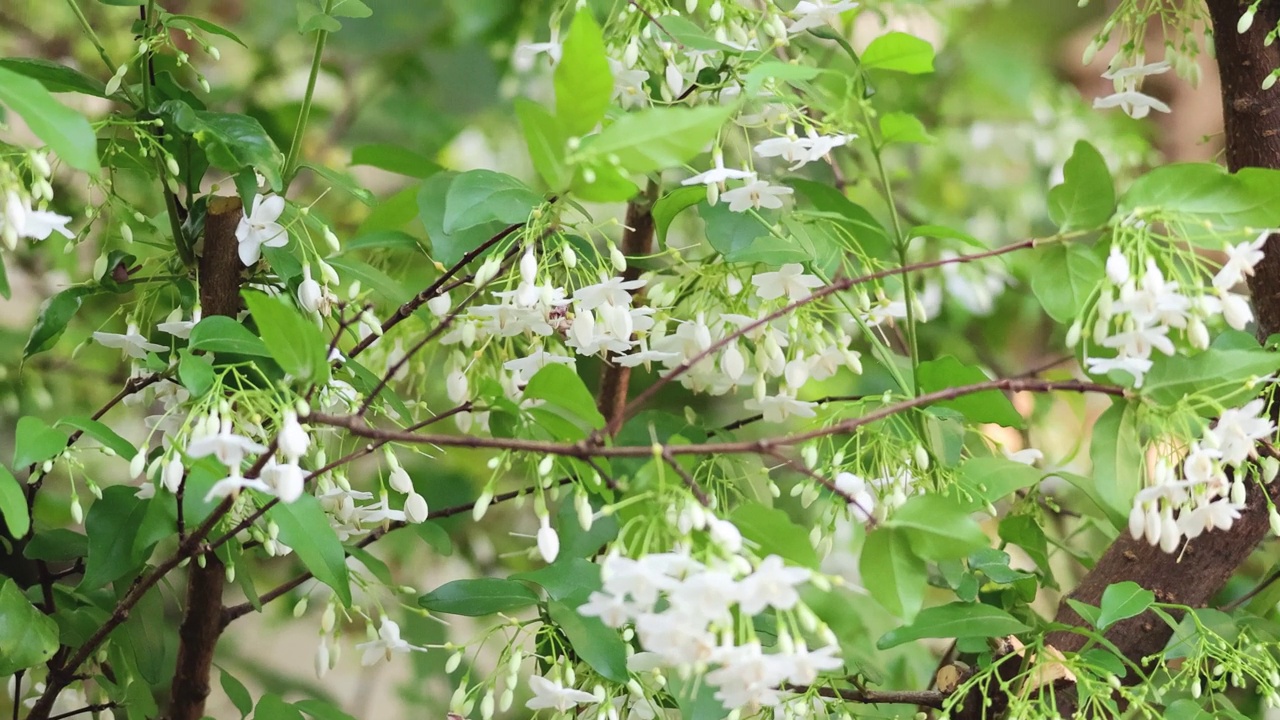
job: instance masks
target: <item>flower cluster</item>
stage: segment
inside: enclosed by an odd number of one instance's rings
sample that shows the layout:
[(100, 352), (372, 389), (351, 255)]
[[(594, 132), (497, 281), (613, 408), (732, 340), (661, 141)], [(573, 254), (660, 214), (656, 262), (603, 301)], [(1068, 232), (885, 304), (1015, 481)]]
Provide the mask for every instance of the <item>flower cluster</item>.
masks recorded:
[(45, 240), (55, 231), (70, 240), (76, 236), (66, 227), (72, 218), (47, 210), (47, 206), (53, 199), (53, 189), (49, 179), (52, 173), (48, 160), (43, 152), (31, 152), (26, 157), (33, 179), (29, 188), (21, 181), (17, 169), (4, 160), (0, 158), (0, 240), (8, 250), (16, 250), (19, 239)]
[(789, 630), (780, 630), (777, 652), (767, 653), (752, 633), (741, 634), (734, 618), (748, 618), (770, 610), (812, 618), (803, 611), (797, 587), (810, 579), (810, 571), (788, 566), (777, 556), (767, 556), (753, 569), (739, 556), (726, 561), (698, 561), (686, 551), (647, 554), (635, 560), (612, 552), (602, 563), (603, 590), (592, 593), (580, 613), (599, 617), (608, 627), (621, 628), (631, 624), (643, 650), (628, 661), (633, 672), (669, 667), (684, 673), (700, 673), (726, 709), (747, 712), (783, 704), (786, 683), (808, 686), (823, 672), (839, 669), (843, 664), (830, 637), (824, 647), (811, 651), (803, 639), (793, 637)]
[(1129, 517), (1129, 529), (1134, 540), (1142, 537), (1170, 554), (1179, 547), (1183, 538), (1191, 540), (1211, 529), (1228, 530), (1244, 508), (1246, 493), (1246, 461), (1256, 456), (1256, 442), (1272, 437), (1277, 428), (1266, 414), (1264, 399), (1257, 399), (1240, 408), (1226, 410), (1200, 440), (1192, 442), (1178, 472), (1161, 459), (1156, 463), (1151, 484), (1137, 493)]
[[(1114, 245), (1106, 263), (1106, 275), (1114, 287), (1105, 287), (1097, 304), (1097, 318), (1093, 328), (1093, 340), (1096, 345), (1117, 351), (1116, 357), (1085, 357), (1087, 370), (1098, 375), (1119, 369), (1133, 375), (1135, 387), (1141, 387), (1145, 375), (1153, 365), (1153, 350), (1171, 356), (1177, 352), (1171, 334), (1175, 329), (1181, 333), (1190, 347), (1201, 350), (1209, 346), (1208, 322), (1220, 316), (1232, 329), (1243, 330), (1253, 318), (1247, 297), (1229, 291), (1249, 274), (1262, 258), (1262, 246), (1272, 231), (1266, 230), (1254, 240), (1226, 247), (1228, 260), (1213, 277), (1212, 290), (1192, 295), (1176, 281), (1167, 279), (1153, 258), (1146, 258), (1145, 270), (1140, 278), (1133, 276), (1128, 257)], [(1069, 345), (1080, 335), (1079, 322), (1069, 332)]]

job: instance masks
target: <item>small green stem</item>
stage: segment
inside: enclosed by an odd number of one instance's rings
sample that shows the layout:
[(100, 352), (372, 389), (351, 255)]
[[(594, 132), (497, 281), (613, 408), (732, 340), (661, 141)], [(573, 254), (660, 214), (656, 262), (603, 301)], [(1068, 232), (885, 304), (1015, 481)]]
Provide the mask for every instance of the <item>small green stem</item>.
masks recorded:
[[(310, 72), (299, 115), (286, 158), (283, 170), (284, 185), (286, 189), (291, 184), (299, 157), (302, 141), (309, 118), (314, 91), (321, 65), (324, 49), (329, 32), (318, 28)], [(333, 9), (334, 0), (326, 0), (324, 14), (329, 15)]]
[(112, 62), (100, 40), (75, 0), (67, 0), (67, 3), (75, 16), (85, 34), (94, 46), (109, 72), (113, 74), (116, 72), (118, 66)]

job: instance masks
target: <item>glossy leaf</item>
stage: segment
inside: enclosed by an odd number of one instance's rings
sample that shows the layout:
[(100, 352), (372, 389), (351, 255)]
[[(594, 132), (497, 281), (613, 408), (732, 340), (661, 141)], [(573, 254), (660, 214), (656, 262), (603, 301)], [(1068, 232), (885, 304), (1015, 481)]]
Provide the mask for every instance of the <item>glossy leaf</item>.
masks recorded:
[(1008, 636), (1028, 631), (1032, 629), (1003, 610), (986, 604), (953, 602), (949, 604), (922, 610), (910, 624), (892, 630), (881, 637), (877, 643), (878, 648), (884, 650), (915, 640), (926, 638), (978, 638)]
[(1104, 630), (1119, 621), (1136, 616), (1146, 611), (1155, 600), (1154, 593), (1131, 581), (1125, 581), (1109, 585), (1103, 592), (1097, 626), (1099, 630)]
[(451, 581), (420, 597), (417, 603), (422, 607), (433, 612), (474, 617), (515, 610), (531, 606), (538, 601), (538, 595), (526, 585), (516, 580), (499, 578), (476, 578)]
[(305, 493), (292, 503), (276, 503), (266, 514), (267, 519), (276, 523), (280, 527), (279, 537), (282, 542), (292, 548), (316, 579), (332, 588), (345, 607), (350, 607), (352, 598), (344, 551), (329, 523), (328, 516), (313, 495)]
[(79, 586), (82, 591), (94, 590), (124, 577), (136, 569), (143, 560), (135, 550), (137, 536), (145, 517), (148, 503), (135, 497), (135, 488), (120, 485), (104, 489), (102, 498), (90, 506), (85, 521), (85, 531), (89, 542), (84, 574)]
[(618, 683), (625, 683), (630, 677), (626, 663), (626, 645), (616, 631), (605, 626), (598, 618), (582, 616), (573, 608), (561, 602), (553, 601), (548, 604), (549, 614), (552, 620), (569, 641), (575, 653), (601, 676)]
[(63, 160), (73, 167), (91, 174), (96, 174), (100, 168), (97, 152), (97, 139), (93, 128), (85, 117), (58, 102), (38, 80), (0, 66), (0, 103), (22, 118), (32, 132)]
[(602, 586), (600, 565), (579, 557), (559, 557), (555, 562), (533, 571), (512, 575), (511, 579), (533, 582), (542, 587), (553, 600), (570, 602), (571, 597), (584, 601), (591, 592), (600, 590)]
[(1148, 214), (1158, 210), (1163, 220), (1183, 238), (1216, 251), (1221, 249), (1222, 242), (1220, 232), (1280, 226), (1280, 169), (1244, 168), (1233, 174), (1217, 163), (1181, 163), (1158, 167), (1134, 181), (1118, 201), (1118, 212), (1123, 215), (1140, 210)]
[(105, 85), (99, 80), (67, 66), (41, 58), (0, 58), (0, 69), (8, 70), (38, 81), (42, 85), (51, 93), (74, 92), (99, 97), (105, 97)]
[(62, 291), (46, 300), (41, 306), (39, 314), (29, 336), (23, 352), (24, 359), (53, 347), (61, 336), (69, 323), (81, 306), (83, 298), (91, 292), (87, 287), (73, 287)]
[[(1261, 378), (1280, 371), (1280, 354), (1262, 349), (1249, 337), (1253, 349), (1214, 347), (1190, 356), (1154, 354), (1152, 367), (1145, 377), (1140, 393), (1163, 405), (1174, 405), (1194, 392), (1206, 395), (1225, 407), (1237, 406), (1251, 399), (1257, 393), (1247, 385), (1250, 378)], [(1205, 408), (1206, 414), (1215, 414), (1213, 409)]]
[(556, 363), (550, 363), (536, 372), (525, 387), (523, 398), (546, 400), (546, 404), (565, 410), (574, 418), (593, 428), (602, 428), (606, 421), (597, 408), (595, 400), (592, 394), (576, 371), (564, 365)]
[(54, 620), (37, 609), (29, 602), (15, 582), (6, 578), (0, 586), (0, 675), (11, 675), (18, 671), (38, 666), (51, 658), (58, 648), (59, 630)]
[(673, 190), (656, 201), (653, 206), (651, 212), (654, 222), (657, 239), (660, 243), (665, 245), (668, 230), (675, 217), (685, 210), (696, 205), (708, 196), (704, 185), (681, 187)]
[(0, 516), (8, 530), (8, 538), (22, 538), (26, 536), (30, 527), (30, 518), (23, 489), (8, 469), (0, 464)]
[(192, 328), (189, 339), (189, 349), (194, 350), (203, 350), (218, 353), (228, 353), (264, 357), (271, 357), (271, 353), (260, 338), (232, 318), (223, 316), (212, 316), (204, 318)]
[(458, 175), (450, 184), (447, 192), (443, 220), (443, 231), (453, 234), (480, 225), (495, 222), (514, 224), (526, 222), (532, 210), (542, 202), (542, 198), (513, 176), (482, 169), (469, 171)]
[(177, 100), (169, 100), (159, 105), (158, 114), (169, 116), (178, 128), (192, 136), (205, 153), (211, 165), (233, 173), (249, 167), (262, 174), (271, 188), (279, 193), (283, 186), (281, 171), (283, 155), (258, 121), (247, 115), (194, 110), (187, 104)]
[(72, 416), (59, 419), (54, 426), (59, 427), (65, 426), (77, 430), (101, 443), (104, 447), (108, 447), (120, 457), (126, 460), (131, 460), (137, 451), (134, 445), (103, 423), (84, 416)]
[(1101, 154), (1088, 142), (1082, 140), (1077, 142), (1071, 156), (1063, 167), (1064, 181), (1050, 190), (1048, 196), (1048, 210), (1050, 218), (1063, 232), (1094, 229), (1106, 223), (1114, 211), (1116, 199), (1114, 185), (1105, 161)]
[(964, 558), (975, 550), (989, 546), (989, 540), (971, 514), (953, 501), (940, 495), (925, 494), (913, 496), (883, 523), (884, 527), (897, 529), (905, 535), (914, 553), (923, 559), (935, 561)]

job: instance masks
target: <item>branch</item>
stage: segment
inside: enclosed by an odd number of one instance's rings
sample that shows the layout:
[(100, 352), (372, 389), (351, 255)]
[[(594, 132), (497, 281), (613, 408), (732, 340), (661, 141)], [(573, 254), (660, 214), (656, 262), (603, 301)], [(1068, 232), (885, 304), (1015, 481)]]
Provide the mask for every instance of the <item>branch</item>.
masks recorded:
[(821, 697), (836, 698), (849, 702), (867, 704), (900, 704), (931, 708), (941, 710), (948, 695), (938, 690), (910, 691), (884, 691), (849, 689), (826, 687), (813, 688), (809, 686), (786, 684), (783, 689), (798, 693), (805, 693), (812, 689)]

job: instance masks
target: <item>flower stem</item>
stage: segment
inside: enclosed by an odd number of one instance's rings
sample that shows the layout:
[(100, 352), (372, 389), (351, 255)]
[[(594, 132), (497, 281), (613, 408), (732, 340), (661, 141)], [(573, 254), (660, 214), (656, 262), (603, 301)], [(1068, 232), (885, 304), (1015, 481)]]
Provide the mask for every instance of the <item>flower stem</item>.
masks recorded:
[[(308, 122), (314, 91), (320, 68), (324, 49), (329, 32), (323, 29), (318, 29), (309, 76), (298, 120), (296, 124), (282, 172), (285, 189), (291, 184), (297, 165), (303, 136)], [(334, 0), (326, 0), (324, 14), (329, 15), (333, 9)]]

